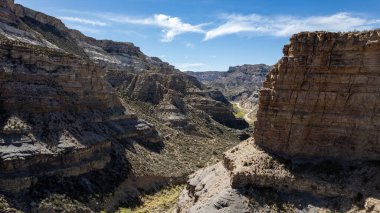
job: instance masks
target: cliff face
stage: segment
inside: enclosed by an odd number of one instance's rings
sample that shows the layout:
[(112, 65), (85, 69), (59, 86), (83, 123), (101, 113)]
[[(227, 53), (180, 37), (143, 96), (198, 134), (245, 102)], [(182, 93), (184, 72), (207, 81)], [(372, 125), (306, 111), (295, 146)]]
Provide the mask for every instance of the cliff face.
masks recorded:
[(218, 72), (214, 71), (202, 72), (185, 72), (188, 74), (195, 77), (207, 86), (220, 91), (224, 94), (229, 101), (237, 103), (243, 108), (246, 109), (248, 115), (251, 119), (255, 119), (256, 114), (258, 107), (258, 103), (259, 97), (258, 92), (262, 85), (265, 80), (265, 77), (272, 67), (264, 64), (257, 64), (255, 65), (245, 65), (232, 67), (231, 66), (227, 72)]
[[(261, 87), (265, 79), (265, 77), (271, 68), (272, 67), (264, 64), (257, 64), (255, 65), (245, 65), (232, 67), (231, 66), (227, 72), (218, 72), (214, 71), (202, 72), (185, 72), (188, 74), (195, 77), (200, 81), (206, 85), (219, 90), (231, 101), (236, 102), (257, 102), (257, 98), (258, 91)], [(256, 98), (255, 100), (252, 99)]]
[(269, 74), (264, 84), (264, 88), (260, 93), (260, 108), (257, 115), (258, 119), (255, 125), (255, 139), (257, 144), (274, 151), (294, 157), (310, 157), (333, 158), (347, 160), (361, 159), (374, 160), (380, 159), (380, 146), (378, 125), (380, 121), (378, 106), (380, 100), (379, 91), (380, 44), (379, 40), (380, 36), (378, 30), (360, 33), (326, 33), (322, 32), (297, 34), (291, 38), (291, 43), (284, 48), (284, 56)]
[(177, 212), (380, 212), (380, 186), (379, 147), (377, 123), (378, 82), (380, 51), (379, 39), (380, 31), (375, 31), (348, 33), (336, 33), (320, 32), (300, 33), (293, 36), (289, 45), (284, 47), (284, 56), (268, 75), (260, 94), (258, 117), (255, 127), (254, 137), (225, 152), (223, 162), (203, 169), (191, 175), (186, 188), (182, 193), (178, 203)]
[[(18, 192), (31, 186), (47, 176), (78, 176), (91, 171), (103, 169), (111, 160), (112, 142), (138, 139), (148, 143), (155, 143), (160, 141), (160, 137), (153, 127), (126, 110), (116, 95), (113, 89), (102, 77), (102, 70), (89, 61), (62, 49), (29, 27), (27, 31), (17, 28), (13, 24), (29, 26), (23, 20), (39, 17), (37, 13), (26, 14), (27, 9), (4, 1), (1, 10), (12, 15), (12, 20), (5, 23), (16, 21), (11, 25), (0, 23), (0, 89), (0, 108), (1, 112), (0, 121), (0, 190), (5, 191)], [(8, 16), (3, 19), (10, 20)]]
[[(138, 200), (139, 191), (155, 189), (170, 182), (175, 183), (182, 181), (186, 175), (210, 162), (216, 162), (223, 152), (239, 140), (237, 136), (246, 137), (245, 132), (225, 127), (245, 128), (247, 123), (234, 118), (230, 103), (220, 92), (207, 89), (195, 78), (184, 74), (157, 58), (147, 56), (131, 43), (95, 39), (87, 37), (77, 31), (68, 29), (60, 20), (13, 3), (13, 1), (0, 1), (0, 176), (0, 192), (5, 194), (11, 205), (26, 211), (49, 211), (50, 204), (58, 199), (63, 202), (78, 204), (78, 208), (86, 206), (95, 211), (107, 209), (111, 212), (123, 201), (133, 199)], [(0, 211), (3, 211), (2, 198), (0, 194)], [(150, 121), (148, 123), (138, 117)]]
[(187, 131), (193, 130), (194, 124), (188, 119), (192, 116), (189, 112), (188, 108), (193, 107), (205, 112), (216, 121), (231, 128), (242, 129), (248, 127), (247, 123), (234, 117), (231, 104), (226, 99), (223, 94), (212, 89), (208, 89), (194, 77), (186, 75), (167, 63), (163, 62), (159, 58), (146, 56), (137, 48), (130, 44), (121, 43), (109, 41), (96, 41), (82, 38), (80, 44), (84, 47), (85, 51), (93, 61), (107, 70), (106, 79), (125, 97), (134, 100), (152, 104), (156, 107), (157, 118), (171, 127)]

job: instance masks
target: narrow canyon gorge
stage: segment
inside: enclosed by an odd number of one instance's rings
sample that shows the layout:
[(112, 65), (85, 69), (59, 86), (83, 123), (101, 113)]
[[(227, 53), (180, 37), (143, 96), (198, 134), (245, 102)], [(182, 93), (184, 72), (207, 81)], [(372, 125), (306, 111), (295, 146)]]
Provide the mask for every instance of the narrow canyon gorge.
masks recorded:
[(291, 36), (290, 43), (283, 48), (284, 55), (269, 73), (260, 91), (259, 104), (253, 137), (224, 153), (223, 161), (215, 165), (202, 169), (191, 176), (186, 188), (182, 193), (178, 203), (178, 212), (380, 212), (380, 180), (378, 126), (377, 104), (379, 104), (380, 30), (350, 33), (306, 32)]
[[(148, 56), (132, 43), (95, 39), (69, 28), (59, 19), (17, 4), (12, 0), (2, 0), (0, 7), (0, 212), (133, 212), (157, 192), (163, 196), (157, 198), (166, 208), (144, 211), (189, 213), (232, 212), (380, 212), (380, 129), (380, 107), (380, 30), (339, 33), (321, 31), (296, 33), (283, 48), (283, 57), (273, 66), (262, 64), (234, 66), (225, 72), (183, 72), (157, 57)], [(170, 199), (170, 205), (159, 199)]]

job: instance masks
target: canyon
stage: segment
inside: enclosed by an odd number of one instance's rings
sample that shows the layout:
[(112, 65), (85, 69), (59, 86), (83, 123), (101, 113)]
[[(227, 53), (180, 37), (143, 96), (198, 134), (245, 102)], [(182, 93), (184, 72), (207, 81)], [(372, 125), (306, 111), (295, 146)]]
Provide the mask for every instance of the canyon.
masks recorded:
[[(186, 183), (175, 207), (176, 212), (380, 212), (380, 147), (378, 123), (380, 118), (378, 114), (380, 75), (380, 30), (358, 32), (336, 33), (320, 31), (314, 32), (303, 32), (293, 35), (283, 49), (283, 57), (273, 66), (262, 64), (231, 67), (228, 72), (182, 72), (158, 58), (148, 56), (132, 43), (95, 39), (68, 28), (58, 19), (17, 4), (12, 0), (0, 0), (0, 212), (116, 212), (121, 207), (133, 209), (144, 202), (143, 196), (172, 185), (175, 193)], [(251, 119), (257, 119), (251, 129), (245, 120), (234, 115), (234, 107), (231, 102), (250, 110)]]
[(162, 186), (184, 182), (187, 175), (200, 168), (218, 161), (225, 150), (249, 136), (246, 131), (248, 124), (243, 120), (234, 117), (232, 106), (220, 91), (207, 88), (195, 78), (185, 74), (157, 58), (147, 56), (131, 43), (100, 40), (87, 37), (78, 31), (69, 29), (58, 19), (16, 4), (12, 0), (0, 1), (0, 108), (1, 112), (0, 155), (0, 209), (12, 212), (12, 208), (27, 212), (53, 212), (57, 203), (69, 206), (67, 211), (89, 212), (105, 210), (114, 211), (121, 205), (138, 205), (140, 193), (158, 189)]
[(253, 137), (226, 152), (222, 162), (203, 169), (191, 175), (186, 187), (179, 199), (177, 212), (380, 212), (379, 146), (377, 123), (377, 104), (379, 100), (378, 91), (380, 46), (379, 45), (380, 31), (371, 31), (344, 33), (316, 32), (305, 32), (293, 35), (283, 50), (284, 55), (268, 74), (259, 95), (259, 108)]
[(262, 85), (265, 80), (266, 76), (272, 67), (264, 64), (259, 64), (251, 65), (245, 64), (245, 65), (230, 67), (226, 72), (220, 71), (192, 72), (190, 71), (186, 72), (186, 73), (197, 78), (201, 82), (207, 86), (222, 92), (231, 103), (235, 103), (238, 107), (244, 110), (248, 121), (256, 119), (256, 115), (258, 108), (259, 93), (258, 92)]

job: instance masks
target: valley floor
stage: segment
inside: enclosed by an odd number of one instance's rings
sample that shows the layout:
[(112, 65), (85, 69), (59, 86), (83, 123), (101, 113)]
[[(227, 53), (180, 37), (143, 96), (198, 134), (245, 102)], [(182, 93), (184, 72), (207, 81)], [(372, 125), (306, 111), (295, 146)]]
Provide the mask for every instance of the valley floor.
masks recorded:
[(179, 185), (175, 186), (167, 187), (153, 194), (143, 195), (142, 198), (143, 204), (134, 208), (120, 208), (118, 212), (119, 213), (130, 213), (134, 212), (134, 213), (157, 212), (173, 212), (176, 207), (176, 203), (179, 197), (180, 193), (184, 188), (184, 185)]
[(240, 103), (241, 102), (230, 102), (233, 104), (235, 116), (239, 118), (242, 118), (250, 124), (253, 124), (256, 119), (256, 116), (253, 116), (253, 113), (256, 113), (257, 110), (254, 108), (255, 109), (251, 109), (243, 108)]

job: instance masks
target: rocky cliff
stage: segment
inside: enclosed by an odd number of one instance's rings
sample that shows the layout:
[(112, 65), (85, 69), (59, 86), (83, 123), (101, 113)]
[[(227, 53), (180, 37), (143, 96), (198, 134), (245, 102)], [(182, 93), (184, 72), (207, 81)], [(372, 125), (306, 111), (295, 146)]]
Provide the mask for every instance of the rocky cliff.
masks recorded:
[(114, 211), (116, 207), (122, 204), (126, 206), (138, 204), (140, 192), (159, 188), (166, 184), (183, 182), (185, 176), (199, 168), (218, 160), (224, 151), (246, 136), (245, 132), (232, 128), (245, 128), (247, 123), (234, 117), (229, 103), (221, 93), (206, 88), (193, 77), (183, 74), (170, 65), (154, 57), (149, 57), (142, 53), (139, 48), (128, 42), (116, 42), (89, 38), (77, 31), (68, 29), (60, 20), (13, 3), (9, 1), (0, 1), (0, 193), (7, 196), (0, 195), (0, 211), (3, 211), (3, 200), (8, 200), (10, 206), (26, 211), (52, 212), (52, 204), (64, 204), (80, 211), (98, 211), (105, 210)]
[(249, 113), (250, 117), (255, 118), (258, 107), (258, 103), (259, 89), (261, 88), (266, 76), (272, 67), (264, 64), (246, 65), (232, 67), (231, 66), (227, 72), (207, 71), (209, 72), (185, 72), (188, 74), (195, 77), (200, 81), (209, 87), (221, 91), (225, 95), (228, 100), (232, 102), (237, 103)]
[(206, 85), (214, 88), (220, 91), (231, 101), (236, 102), (246, 100), (258, 94), (258, 90), (261, 88), (266, 76), (272, 67), (264, 64), (248, 65), (230, 67), (228, 71), (224, 72), (215, 71), (197, 72), (193, 72), (189, 71), (185, 73), (195, 77), (200, 81)]
[(255, 132), (256, 143), (271, 150), (294, 157), (325, 157), (347, 160), (363, 159), (372, 160), (380, 160), (380, 142), (378, 138), (380, 133), (377, 126), (380, 120), (378, 113), (378, 105), (380, 98), (378, 91), (380, 79), (379, 74), (380, 60), (380, 47), (378, 30), (360, 33), (303, 33), (292, 36), (290, 44), (284, 47), (284, 56), (269, 74), (261, 92), (260, 107)]
[(378, 98), (376, 82), (380, 68), (378, 62), (380, 58), (380, 47), (378, 43), (380, 31), (372, 31), (349, 33), (307, 32), (294, 35), (284, 49), (284, 56), (269, 74), (260, 93), (258, 119), (255, 125), (254, 137), (242, 143), (225, 153), (223, 162), (201, 170), (190, 176), (187, 187), (183, 192), (178, 203), (178, 212), (380, 212), (379, 144), (377, 140), (376, 113)]
[(238, 129), (243, 129), (248, 127), (247, 123), (234, 117), (231, 104), (226, 99), (223, 94), (213, 89), (207, 88), (195, 78), (181, 72), (171, 65), (162, 61), (156, 57), (150, 57), (141, 52), (139, 48), (128, 42), (117, 42), (106, 40), (97, 40), (85, 36), (78, 31), (68, 30), (69, 35), (74, 38), (89, 58), (99, 66), (106, 70), (106, 79), (126, 98), (146, 103), (153, 104), (156, 108), (154, 117), (174, 128), (189, 131), (194, 130), (194, 124), (190, 120), (191, 114), (184, 108), (194, 107), (207, 113), (211, 118), (220, 123), (231, 128)]
[[(90, 62), (59, 48), (36, 33), (22, 31), (12, 26), (1, 23), (0, 56), (0, 84), (1, 90), (0, 99), (1, 121), (0, 146), (0, 168), (1, 174), (0, 187), (2, 191), (9, 191), (16, 192), (30, 187), (46, 176), (76, 176), (95, 170), (103, 169), (111, 161), (112, 143), (116, 140), (130, 140), (138, 138), (152, 144), (161, 140), (153, 127), (136, 117), (133, 113), (127, 112), (109, 84), (102, 79), (102, 71)], [(12, 14), (12, 10), (20, 10), (21, 6), (15, 6), (8, 2), (2, 9)], [(19, 25), (25, 24), (18, 15), (15, 23)], [(32, 38), (28, 41), (27, 34)]]

